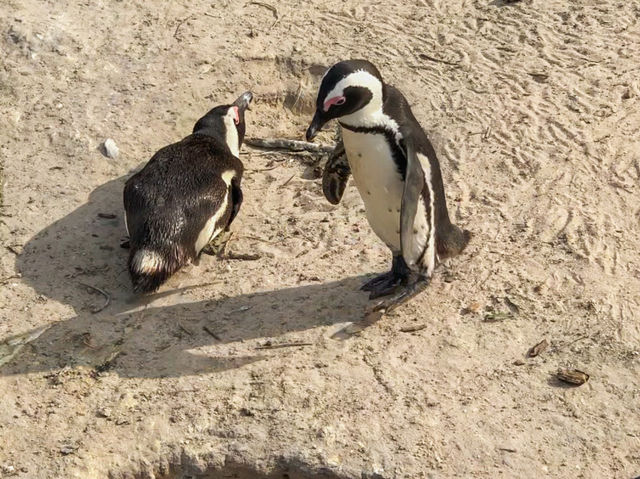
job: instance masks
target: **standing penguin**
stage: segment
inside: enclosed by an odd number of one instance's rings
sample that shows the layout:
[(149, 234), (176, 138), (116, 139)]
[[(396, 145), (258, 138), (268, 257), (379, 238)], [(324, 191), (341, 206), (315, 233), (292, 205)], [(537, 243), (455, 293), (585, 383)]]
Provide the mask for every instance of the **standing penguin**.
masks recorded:
[(381, 74), (375, 66), (366, 60), (341, 61), (329, 68), (322, 79), (317, 99), (316, 112), (306, 134), (307, 140), (312, 140), (320, 128), (331, 119), (338, 119), (342, 133), (342, 144), (338, 144), (326, 165), (323, 177), (323, 191), (328, 200), (336, 205), (340, 200), (351, 173), (365, 205), (367, 218), (374, 231), (393, 252), (392, 270), (366, 282), (362, 289), (370, 292), (370, 299), (388, 295), (394, 295), (375, 306), (374, 311), (388, 311), (407, 301), (425, 288), (439, 260), (458, 255), (466, 246), (472, 234), (452, 224), (449, 218), (440, 167), (436, 154), (426, 134), (414, 116), (406, 99), (399, 90), (383, 82)]
[(135, 292), (153, 292), (181, 267), (197, 258), (204, 247), (223, 231), (228, 229), (239, 210), (243, 198), (240, 186), (244, 166), (239, 159), (239, 152), (245, 133), (245, 113), (253, 97), (252, 92), (245, 92), (233, 104), (217, 106), (196, 122), (192, 134), (180, 141), (160, 149), (143, 168), (126, 182), (124, 189), (125, 222), (129, 237), (130, 252), (128, 266)]

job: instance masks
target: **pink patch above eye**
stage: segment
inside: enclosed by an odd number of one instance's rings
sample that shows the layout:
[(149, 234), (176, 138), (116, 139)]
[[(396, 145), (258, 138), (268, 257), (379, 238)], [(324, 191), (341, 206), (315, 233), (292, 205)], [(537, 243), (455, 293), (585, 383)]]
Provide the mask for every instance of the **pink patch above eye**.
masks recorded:
[(345, 103), (347, 99), (343, 96), (339, 96), (331, 98), (325, 102), (323, 106), (323, 109), (326, 113), (329, 109), (332, 105), (341, 105)]
[(236, 125), (239, 124), (240, 119), (239, 118), (239, 110), (237, 106), (233, 106), (232, 108), (234, 113), (234, 121)]

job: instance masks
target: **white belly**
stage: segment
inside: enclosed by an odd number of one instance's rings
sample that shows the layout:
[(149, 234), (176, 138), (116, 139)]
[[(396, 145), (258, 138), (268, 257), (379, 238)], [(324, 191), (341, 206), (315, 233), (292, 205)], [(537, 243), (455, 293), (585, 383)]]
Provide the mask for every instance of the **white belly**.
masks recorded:
[(368, 220), (375, 233), (393, 250), (399, 252), (401, 248), (400, 237), (400, 210), (404, 184), (392, 158), (392, 154), (384, 134), (359, 133), (343, 128), (342, 131), (344, 144), (353, 177), (364, 203)]

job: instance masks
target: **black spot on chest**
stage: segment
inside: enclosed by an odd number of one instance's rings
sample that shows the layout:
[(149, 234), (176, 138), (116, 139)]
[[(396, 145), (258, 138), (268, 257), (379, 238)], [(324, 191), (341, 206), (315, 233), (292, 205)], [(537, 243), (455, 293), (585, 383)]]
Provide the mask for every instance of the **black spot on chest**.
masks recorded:
[[(368, 134), (378, 134), (383, 135), (390, 148), (392, 158), (403, 181), (405, 181), (407, 164), (406, 156), (396, 141), (396, 132), (395, 132), (389, 128), (381, 126), (367, 127), (356, 127), (340, 123), (341, 126), (346, 129), (354, 132)], [(362, 153), (357, 153), (360, 158)]]

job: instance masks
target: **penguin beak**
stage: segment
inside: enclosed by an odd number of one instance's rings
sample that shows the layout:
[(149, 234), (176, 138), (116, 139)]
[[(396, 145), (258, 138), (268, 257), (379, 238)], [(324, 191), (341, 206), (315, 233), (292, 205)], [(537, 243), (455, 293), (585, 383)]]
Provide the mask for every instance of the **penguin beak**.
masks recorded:
[(306, 132), (306, 137), (307, 141), (311, 141), (314, 139), (318, 132), (326, 122), (327, 120), (324, 119), (321, 111), (317, 110), (316, 111), (313, 118), (311, 123)]
[(246, 110), (250, 110), (249, 106), (251, 102), (253, 99), (253, 94), (249, 91), (248, 91), (244, 93), (239, 97), (238, 97), (232, 105), (237, 106), (240, 111), (240, 112), (244, 112)]

